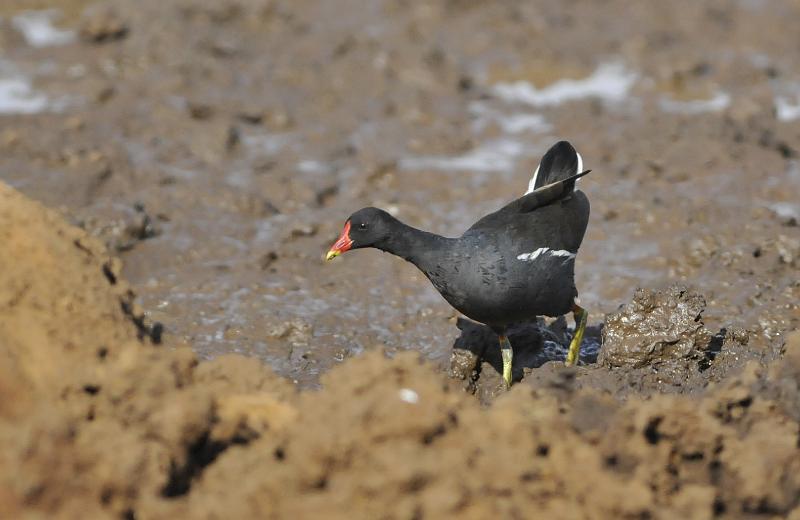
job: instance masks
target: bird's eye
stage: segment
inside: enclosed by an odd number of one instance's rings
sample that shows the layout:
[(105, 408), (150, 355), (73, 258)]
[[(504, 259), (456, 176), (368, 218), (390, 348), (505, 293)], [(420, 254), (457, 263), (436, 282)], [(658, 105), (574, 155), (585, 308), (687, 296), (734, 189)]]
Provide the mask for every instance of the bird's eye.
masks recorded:
[(367, 229), (367, 223), (363, 222), (359, 224), (359, 228), (363, 230), (366, 229)]

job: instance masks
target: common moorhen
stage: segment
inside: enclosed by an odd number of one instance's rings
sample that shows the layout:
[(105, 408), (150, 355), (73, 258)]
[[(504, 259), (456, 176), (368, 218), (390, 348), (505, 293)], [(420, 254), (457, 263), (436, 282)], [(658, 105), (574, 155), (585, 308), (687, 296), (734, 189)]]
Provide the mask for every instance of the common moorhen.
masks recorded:
[(468, 317), (491, 327), (498, 334), (503, 362), (503, 377), (507, 385), (511, 385), (512, 347), (504, 332), (509, 324), (542, 315), (555, 317), (573, 311), (576, 328), (566, 359), (568, 366), (577, 361), (588, 314), (579, 306), (574, 279), (575, 258), (588, 224), (590, 205), (584, 193), (575, 190), (575, 181), (590, 171), (582, 171), (582, 158), (569, 142), (561, 141), (552, 146), (543, 157), (524, 195), (479, 220), (458, 238), (447, 238), (408, 226), (381, 209), (366, 207), (352, 214), (345, 224), (342, 232), (325, 257), (329, 260), (350, 249), (373, 247), (403, 258), (418, 267), (452, 306)]

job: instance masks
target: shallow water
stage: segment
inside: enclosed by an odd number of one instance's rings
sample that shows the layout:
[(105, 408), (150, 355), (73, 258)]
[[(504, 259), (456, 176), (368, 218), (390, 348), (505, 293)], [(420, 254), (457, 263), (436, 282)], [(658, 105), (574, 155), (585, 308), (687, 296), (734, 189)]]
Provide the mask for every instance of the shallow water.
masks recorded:
[(21, 33), (28, 45), (35, 47), (43, 47), (63, 45), (72, 42), (76, 38), (75, 31), (60, 29), (53, 25), (54, 21), (58, 18), (59, 13), (56, 9), (51, 10), (33, 11), (25, 11), (13, 17), (11, 21), (13, 27)]
[(17, 71), (11, 63), (0, 60), (0, 114), (33, 114), (48, 109), (48, 100), (46, 95), (34, 89), (29, 78)]

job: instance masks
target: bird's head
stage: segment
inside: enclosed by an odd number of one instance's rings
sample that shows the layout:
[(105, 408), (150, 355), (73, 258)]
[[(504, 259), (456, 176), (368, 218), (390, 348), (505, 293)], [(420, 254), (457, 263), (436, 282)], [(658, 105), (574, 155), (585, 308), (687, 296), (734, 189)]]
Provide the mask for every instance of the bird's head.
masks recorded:
[(339, 237), (331, 247), (326, 256), (326, 260), (330, 260), (351, 249), (380, 246), (390, 235), (390, 228), (396, 220), (386, 211), (372, 207), (367, 207), (357, 211), (348, 218)]

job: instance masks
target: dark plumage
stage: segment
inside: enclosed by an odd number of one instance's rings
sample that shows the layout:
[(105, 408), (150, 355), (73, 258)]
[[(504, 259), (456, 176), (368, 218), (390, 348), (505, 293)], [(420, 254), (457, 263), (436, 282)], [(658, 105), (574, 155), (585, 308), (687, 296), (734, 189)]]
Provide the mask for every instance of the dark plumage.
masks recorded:
[(590, 209), (588, 199), (582, 192), (574, 190), (575, 181), (587, 173), (578, 171), (582, 166), (581, 157), (568, 142), (562, 141), (554, 145), (544, 156), (531, 183), (531, 191), (479, 220), (459, 238), (448, 238), (416, 229), (401, 222), (386, 212), (376, 208), (364, 208), (351, 215), (340, 238), (328, 254), (328, 259), (350, 249), (373, 247), (401, 257), (416, 265), (450, 304), (469, 318), (486, 324), (498, 333), (508, 364), (503, 375), (510, 384), (511, 351), (504, 333), (507, 325), (540, 315), (559, 316), (574, 310), (578, 324), (576, 332), (577, 345), (571, 345), (569, 362), (575, 362), (586, 313), (576, 304), (577, 292), (574, 282), (575, 257), (587, 227)]

